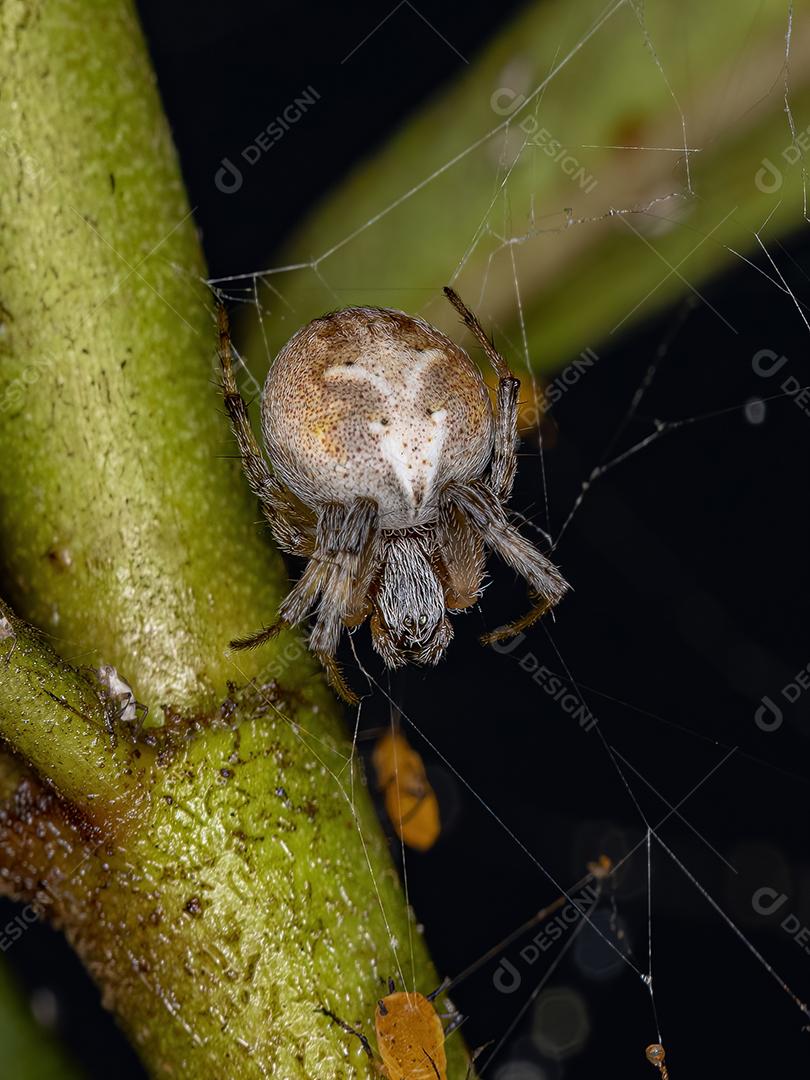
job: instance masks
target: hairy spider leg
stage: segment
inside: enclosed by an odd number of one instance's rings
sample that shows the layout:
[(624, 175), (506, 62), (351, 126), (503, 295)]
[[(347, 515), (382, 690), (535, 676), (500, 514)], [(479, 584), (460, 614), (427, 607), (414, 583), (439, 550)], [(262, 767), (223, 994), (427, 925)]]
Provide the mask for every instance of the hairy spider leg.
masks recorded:
[(230, 336), (228, 315), (225, 306), (220, 302), (217, 309), (218, 319), (218, 350), (222, 375), (222, 391), (224, 403), (236, 438), (243, 466), (251, 489), (259, 501), (277, 544), (290, 554), (309, 555), (312, 549), (312, 516), (283, 487), (270, 471), (269, 466), (257, 442), (250, 423), (247, 407), (238, 388), (233, 367), (233, 352)]
[[(292, 554), (311, 555), (313, 551), (312, 525), (305, 510), (283, 488), (273, 476), (253, 433), (246, 405), (239, 390), (233, 368), (233, 353), (230, 336), (228, 315), (225, 306), (220, 301), (218, 308), (219, 359), (222, 371), (222, 390), (225, 406), (238, 444), (240, 455), (251, 490), (258, 499), (278, 546)], [(253, 634), (231, 640), (230, 647), (241, 650), (256, 648), (277, 636), (280, 631), (301, 620), (289, 618), (289, 613), (282, 610), (281, 617), (276, 623), (263, 627)], [(347, 702), (356, 704), (358, 699), (343, 680), (340, 670), (329, 649), (316, 650), (330, 683)], [(322, 564), (317, 564), (308, 578), (297, 583), (302, 587), (295, 599), (312, 587), (312, 577), (316, 575)], [(322, 584), (319, 580), (315, 594), (316, 598)]]
[(474, 314), (470, 311), (452, 288), (445, 286), (444, 292), (449, 301), (459, 313), (467, 327), (482, 347), (498, 378), (496, 399), (494, 447), (490, 473), (490, 485), (498, 500), (507, 501), (511, 494), (515, 477), (517, 461), (517, 416), (520, 381), (513, 375), (506, 361), (498, 351)]
[(530, 626), (561, 599), (569, 587), (558, 568), (517, 530), (508, 520), (504, 510), (494, 495), (484, 484), (454, 485), (447, 490), (447, 498), (468, 515), (473, 525), (480, 533), (486, 545), (529, 583), (531, 591), (539, 600), (526, 615), (483, 636), (482, 643), (489, 644), (515, 635)]
[(377, 565), (377, 549), (374, 541), (378, 515), (376, 503), (372, 499), (358, 498), (347, 507), (336, 503), (326, 504), (319, 513), (314, 550), (301, 577), (281, 605), (280, 615), (288, 625), (297, 625), (308, 617), (317, 605), (317, 616), (308, 644), (324, 666), (329, 681), (344, 700), (355, 705), (358, 700), (343, 678), (334, 655), (338, 646), (345, 619), (358, 610), (358, 588), (367, 588), (368, 567)]
[(436, 572), (444, 587), (446, 606), (450, 612), (460, 611), (473, 606), (480, 599), (485, 569), (485, 550), (483, 540), (461, 509), (445, 499), (440, 503), (436, 551)]

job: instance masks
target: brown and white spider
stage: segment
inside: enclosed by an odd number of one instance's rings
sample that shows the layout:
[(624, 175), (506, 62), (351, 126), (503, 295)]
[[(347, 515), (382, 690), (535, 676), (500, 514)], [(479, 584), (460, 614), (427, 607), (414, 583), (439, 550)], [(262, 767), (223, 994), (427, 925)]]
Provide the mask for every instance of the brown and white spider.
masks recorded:
[(473, 315), (450, 287), (444, 292), (483, 349), (499, 379), (494, 414), (484, 378), (464, 350), (423, 320), (391, 309), (347, 308), (316, 319), (293, 335), (272, 364), (261, 397), (262, 429), (270, 467), (255, 439), (234, 374), (226, 310), (219, 306), (219, 348), (225, 401), (250, 487), (258, 498), (279, 548), (309, 560), (300, 578), (280, 607), (279, 620), (249, 637), (231, 641), (232, 648), (251, 648), (316, 614), (308, 646), (319, 657), (335, 690), (350, 701), (357, 700), (342, 679), (335, 656), (343, 628), (357, 627), (369, 616), (372, 644), (390, 669), (409, 663), (437, 664), (454, 634), (447, 614), (472, 607), (481, 595), (487, 548), (527, 580), (535, 604), (525, 616), (484, 636), (487, 644), (519, 633), (560, 600), (568, 587), (559, 570), (516, 529), (505, 513), (516, 470), (518, 382)]

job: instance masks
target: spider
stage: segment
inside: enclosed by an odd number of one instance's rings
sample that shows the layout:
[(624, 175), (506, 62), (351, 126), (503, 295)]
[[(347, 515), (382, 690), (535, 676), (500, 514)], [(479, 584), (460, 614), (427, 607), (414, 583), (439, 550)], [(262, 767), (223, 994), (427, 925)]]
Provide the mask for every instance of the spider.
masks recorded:
[(560, 600), (569, 586), (555, 565), (515, 528), (506, 511), (516, 472), (518, 382), (474, 315), (449, 286), (443, 291), (483, 350), (498, 378), (494, 412), (483, 376), (464, 350), (422, 319), (391, 309), (351, 307), (318, 317), (293, 335), (272, 364), (260, 400), (266, 459), (256, 440), (235, 378), (226, 309), (219, 303), (218, 325), (223, 395), (249, 485), (259, 500), (277, 545), (285, 552), (308, 558), (304, 571), (281, 605), (277, 622), (230, 644), (236, 649), (257, 647), (280, 631), (316, 616), (308, 641), (336, 691), (350, 703), (358, 700), (342, 678), (335, 656), (342, 632), (369, 620), (373, 646), (390, 669), (408, 664), (436, 665), (454, 636), (448, 615), (472, 607), (481, 597), (487, 549), (527, 580), (534, 604), (526, 615), (483, 636), (485, 645), (520, 633)]

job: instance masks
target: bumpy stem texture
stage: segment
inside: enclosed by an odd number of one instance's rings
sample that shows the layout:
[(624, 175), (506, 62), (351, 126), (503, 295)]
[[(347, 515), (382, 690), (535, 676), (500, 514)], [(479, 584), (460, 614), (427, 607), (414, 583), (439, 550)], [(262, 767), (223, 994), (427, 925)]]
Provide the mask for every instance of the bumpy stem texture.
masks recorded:
[[(20, 765), (0, 757), (0, 885), (63, 927), (154, 1076), (328, 1078), (371, 1074), (358, 1043), (319, 1012), (324, 1006), (368, 1031), (383, 977), (398, 975), (392, 938), (402, 956), (413, 937), (415, 983), (424, 991), (437, 982), (419, 935), (409, 924), (402, 891), (335, 707), (300, 640), (286, 634), (259, 653), (232, 658), (225, 643), (273, 618), (289, 576), (257, 522), (258, 513), (241, 476), (214, 384), (214, 330), (195, 231), (139, 29), (128, 0), (0, 0), (0, 576), (13, 610), (43, 633), (31, 633), (6, 607), (0, 614), (0, 735)], [(93, 672), (111, 664), (150, 714), (138, 741), (131, 716), (111, 708)], [(450, 1076), (464, 1076), (463, 1049), (453, 1038)]]

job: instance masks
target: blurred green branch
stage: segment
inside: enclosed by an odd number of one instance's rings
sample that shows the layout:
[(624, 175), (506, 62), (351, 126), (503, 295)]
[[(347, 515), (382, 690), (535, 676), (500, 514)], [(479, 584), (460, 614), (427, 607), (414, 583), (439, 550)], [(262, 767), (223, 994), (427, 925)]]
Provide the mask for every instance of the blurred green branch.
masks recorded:
[(2, 1050), (5, 1080), (62, 1080), (79, 1080), (82, 1074), (66, 1057), (57, 1044), (35, 1021), (22, 999), (19, 989), (11, 977), (4, 962), (0, 960), (0, 1046)]
[[(546, 372), (696, 287), (741, 255), (756, 250), (755, 233), (769, 217), (767, 240), (803, 225), (803, 185), (810, 114), (810, 22), (806, 0), (795, 5), (789, 71), (785, 68), (788, 6), (783, 0), (742, 0), (731, 7), (702, 0), (621, 2), (550, 0), (529, 5), (464, 72), (324, 200), (273, 259), (273, 266), (308, 266), (265, 278), (284, 299), (265, 289), (261, 298), (271, 313), (264, 326), (273, 354), (296, 326), (333, 307), (370, 303), (421, 312), (449, 333), (458, 329), (440, 297), (440, 288), (451, 279), (519, 362), (523, 354), (516, 285), (524, 312), (529, 353), (534, 369)], [(265, 351), (258, 332), (248, 351), (254, 363)], [(792, 136), (785, 110), (786, 79), (797, 139)]]

